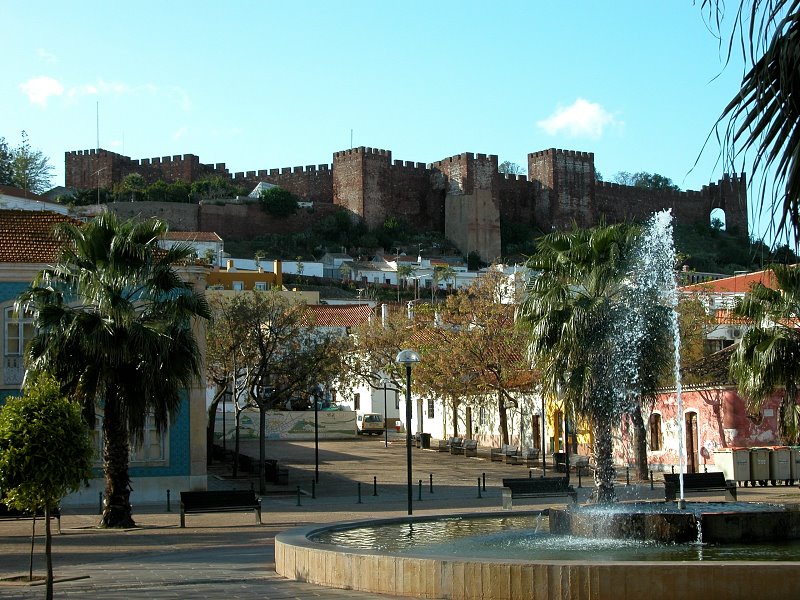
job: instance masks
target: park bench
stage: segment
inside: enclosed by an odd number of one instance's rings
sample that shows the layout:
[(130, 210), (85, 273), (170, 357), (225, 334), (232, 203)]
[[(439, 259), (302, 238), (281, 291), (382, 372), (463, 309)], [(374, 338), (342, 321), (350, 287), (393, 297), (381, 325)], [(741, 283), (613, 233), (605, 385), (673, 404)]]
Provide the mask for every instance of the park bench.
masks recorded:
[(439, 440), (437, 450), (439, 452), (449, 452), (452, 445), (455, 441), (460, 440), (460, 438), (455, 437), (451, 437), (446, 440)]
[(527, 467), (533, 467), (538, 466), (538, 464), (540, 453), (538, 448), (529, 448), (524, 451), (523, 455), (523, 459)]
[[(11, 508), (0, 502), (0, 519), (32, 519), (33, 515), (29, 512)], [(60, 510), (60, 506), (50, 510), (50, 517), (56, 519), (57, 527), (57, 532), (61, 534), (61, 523), (60, 519), (61, 515)], [(36, 518), (44, 518), (44, 511), (36, 511)]]
[(451, 438), (450, 449), (450, 453), (453, 455), (457, 455), (464, 454), (464, 442), (463, 438)]
[(261, 508), (260, 499), (253, 490), (221, 490), (217, 491), (195, 491), (181, 492), (180, 528), (185, 527), (185, 515), (192, 513), (223, 512), (237, 512), (251, 510), (255, 511), (257, 524), (261, 525)]
[(499, 448), (494, 448), (490, 449), (490, 460), (494, 462), (505, 462), (509, 464), (521, 464), (521, 456), (517, 447), (504, 444)]
[[(710, 472), (706, 473), (685, 473), (683, 476), (684, 492), (724, 491), (726, 500), (733, 501), (737, 501), (736, 481), (725, 480), (725, 475), (721, 472)], [(679, 474), (664, 474), (665, 496), (665, 500), (670, 501), (676, 500), (678, 494), (680, 489)]]
[(465, 457), (478, 457), (478, 445), (477, 440), (465, 440), (463, 443), (463, 453)]
[(513, 504), (512, 498), (542, 498), (567, 496), (572, 498), (573, 503), (577, 503), (577, 491), (569, 484), (567, 479), (562, 477), (541, 477), (539, 478), (504, 478), (502, 494), (503, 509), (511, 509)]

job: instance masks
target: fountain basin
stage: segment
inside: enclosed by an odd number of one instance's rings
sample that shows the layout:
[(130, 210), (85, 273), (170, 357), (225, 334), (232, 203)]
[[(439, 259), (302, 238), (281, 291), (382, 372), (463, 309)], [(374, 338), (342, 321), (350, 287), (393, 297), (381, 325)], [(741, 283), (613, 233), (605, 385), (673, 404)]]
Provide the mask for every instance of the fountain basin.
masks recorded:
[(667, 543), (688, 543), (699, 541), (709, 544), (761, 543), (800, 539), (800, 510), (798, 506), (761, 503), (728, 502), (714, 503), (710, 502), (688, 503), (685, 509), (678, 509), (674, 503), (654, 502), (624, 503), (607, 506), (590, 505), (549, 510), (549, 526), (552, 533), (596, 538), (629, 539)]
[[(800, 561), (772, 560), (768, 561), (728, 560), (710, 562), (637, 560), (630, 561), (574, 560), (533, 560), (442, 555), (427, 556), (408, 548), (403, 554), (360, 548), (351, 548), (316, 542), (312, 538), (325, 532), (356, 528), (370, 529), (385, 524), (437, 522), (437, 517), (409, 517), (296, 528), (279, 534), (275, 541), (276, 571), (284, 577), (336, 588), (360, 590), (386, 595), (461, 600), (628, 600), (646, 598), (650, 600), (705, 600), (709, 598), (782, 600), (800, 595)], [(497, 513), (459, 515), (462, 519), (499, 518)]]

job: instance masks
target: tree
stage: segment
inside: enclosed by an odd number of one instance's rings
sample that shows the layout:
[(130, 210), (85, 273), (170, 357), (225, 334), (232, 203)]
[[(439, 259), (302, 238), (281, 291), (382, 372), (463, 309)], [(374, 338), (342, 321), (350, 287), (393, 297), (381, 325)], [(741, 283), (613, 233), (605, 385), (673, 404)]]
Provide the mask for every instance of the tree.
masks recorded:
[(735, 308), (735, 314), (747, 319), (753, 324), (745, 333), (731, 359), (730, 372), (746, 400), (748, 412), (759, 416), (764, 401), (780, 389), (782, 393), (778, 419), (781, 436), (786, 443), (794, 445), (800, 442), (800, 406), (797, 401), (800, 388), (800, 331), (797, 326), (800, 315), (800, 271), (796, 266), (772, 265), (770, 269), (775, 278), (776, 288), (772, 289), (760, 283), (755, 284)]
[(274, 187), (261, 191), (259, 198), (262, 208), (271, 215), (278, 218), (284, 218), (294, 214), (297, 210), (297, 200), (289, 191), (279, 187)]
[(633, 174), (623, 171), (614, 174), (613, 181), (619, 184), (635, 187), (657, 190), (667, 190), (680, 191), (679, 187), (673, 183), (671, 179), (655, 173), (639, 172)]
[(502, 174), (515, 175), (525, 175), (525, 169), (517, 164), (510, 161), (503, 161), (498, 167), (498, 172)]
[[(117, 189), (117, 195), (121, 201), (128, 201), (132, 202), (141, 200), (145, 197), (147, 186), (145, 179), (140, 173), (131, 173), (123, 178)], [(157, 185), (154, 194), (158, 193), (158, 187)]]
[(27, 191), (39, 194), (49, 190), (53, 168), (48, 159), (41, 151), (32, 149), (26, 132), (22, 131), (20, 145), (11, 152), (11, 166), (13, 174), (13, 185)]
[[(430, 388), (443, 397), (453, 398), (468, 395), (474, 397), (491, 396), (496, 400), (502, 443), (509, 444), (507, 409), (518, 404), (514, 393), (533, 390), (536, 380), (524, 353), (525, 337), (515, 326), (513, 305), (503, 303), (505, 288), (508, 282), (505, 274), (497, 269), (490, 269), (468, 288), (448, 297), (443, 307), (439, 307), (437, 321), (428, 320), (426, 327), (429, 332), (421, 338), (431, 341), (422, 350), (423, 360), (417, 368), (419, 378)], [(454, 423), (457, 423), (454, 404)], [(429, 353), (434, 356), (429, 362)]]
[(13, 156), (12, 152), (9, 148), (5, 138), (0, 137), (0, 185), (12, 186), (14, 185), (13, 174), (13, 163), (12, 165)]
[(207, 332), (208, 372), (213, 373), (217, 381), (227, 381), (234, 388), (234, 400), (238, 406), (257, 406), (261, 412), (271, 409), (308, 408), (308, 392), (315, 384), (329, 384), (341, 370), (342, 359), (347, 353), (349, 338), (317, 329), (312, 314), (304, 303), (292, 303), (275, 290), (265, 291), (252, 290), (235, 295), (228, 301), (215, 301), (215, 319)]
[(61, 382), (64, 393), (81, 401), (86, 419), (93, 424), (95, 404), (102, 403), (103, 465), (105, 480), (105, 502), (101, 525), (108, 527), (135, 527), (130, 506), (129, 439), (140, 440), (149, 417), (161, 433), (182, 404), (182, 396), (201, 373), (201, 352), (192, 327), (211, 315), (205, 299), (175, 270), (194, 253), (190, 244), (179, 244), (165, 250), (157, 245), (167, 230), (166, 223), (156, 219), (120, 222), (114, 213), (104, 213), (85, 225), (62, 223), (55, 231), (63, 246), (56, 264), (41, 271), (16, 303), (33, 311), (36, 333), (25, 352), (29, 370), (50, 372)]
[(230, 180), (221, 176), (216, 175), (193, 182), (191, 186), (190, 198), (192, 202), (197, 203), (206, 200), (216, 200), (235, 197), (241, 190), (232, 184)]
[[(596, 490), (599, 503), (615, 500), (612, 428), (618, 424), (624, 412), (655, 388), (665, 362), (663, 353), (670, 348), (664, 320), (665, 307), (645, 316), (640, 341), (624, 338), (631, 325), (625, 289), (630, 284), (628, 270), (637, 239), (637, 229), (622, 224), (611, 226), (552, 233), (540, 238), (537, 252), (526, 265), (534, 275), (528, 283), (525, 298), (518, 310), (518, 321), (528, 335), (528, 354), (542, 375), (543, 394), (563, 398), (567, 415), (576, 415), (588, 421), (592, 431)], [(620, 367), (628, 364), (626, 352), (633, 343), (637, 346), (633, 355), (633, 373), (620, 373)], [(643, 297), (642, 304), (657, 306)]]
[[(800, 93), (800, 0), (739, 0), (727, 46), (727, 61), (739, 47), (747, 65), (740, 89), (724, 108), (711, 134), (722, 140), (724, 161), (736, 172), (736, 160), (741, 158), (743, 171), (745, 162), (751, 162), (750, 172), (770, 171), (760, 186), (761, 210), (768, 208), (773, 217), (779, 217), (778, 232), (791, 229), (795, 239), (800, 238), (800, 104), (796, 101)], [(721, 32), (725, 5), (718, 0), (702, 0), (702, 9), (717, 33)]]
[(415, 270), (413, 266), (409, 265), (398, 265), (397, 268), (398, 288), (398, 303), (400, 300), (400, 280), (402, 280), (404, 289), (407, 289), (408, 285), (408, 279), (415, 275)]
[(46, 598), (53, 598), (52, 538), (49, 516), (67, 493), (77, 490), (82, 482), (88, 483), (94, 451), (88, 428), (82, 418), (79, 405), (70, 401), (62, 395), (58, 383), (52, 376), (43, 374), (26, 379), (22, 397), (16, 398), (10, 397), (0, 412), (0, 487), (3, 504), (32, 514), (43, 513), (45, 521), (46, 585)]

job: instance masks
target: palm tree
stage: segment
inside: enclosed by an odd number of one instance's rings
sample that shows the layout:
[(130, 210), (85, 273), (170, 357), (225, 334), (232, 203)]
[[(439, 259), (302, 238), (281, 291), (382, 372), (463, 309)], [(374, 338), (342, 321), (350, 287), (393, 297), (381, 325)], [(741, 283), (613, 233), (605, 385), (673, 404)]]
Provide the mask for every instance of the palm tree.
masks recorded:
[[(725, 130), (717, 134), (725, 144), (724, 152), (731, 163), (737, 158), (752, 159), (751, 171), (771, 171), (770, 177), (764, 177), (761, 187), (762, 209), (769, 206), (773, 216), (780, 216), (778, 231), (791, 228), (796, 240), (800, 237), (800, 103), (796, 100), (800, 95), (800, 0), (741, 0), (731, 13), (735, 15), (727, 51), (729, 61), (735, 49), (740, 48), (747, 65), (740, 89), (724, 109), (717, 123)], [(721, 28), (726, 6), (719, 0), (703, 0), (702, 7), (717, 30)], [(772, 200), (766, 190), (772, 186)]]
[[(403, 281), (404, 287), (407, 288), (408, 283), (408, 279), (415, 274), (415, 270), (413, 266), (409, 265), (399, 265), (397, 268), (397, 275), (398, 279)], [(398, 302), (399, 302), (399, 282), (398, 280)]]
[(574, 422), (573, 414), (587, 419), (593, 434), (597, 501), (605, 502), (615, 501), (612, 428), (618, 423), (621, 416), (615, 358), (616, 353), (615, 324), (619, 322), (620, 299), (622, 295), (627, 257), (633, 242), (633, 230), (623, 224), (593, 229), (551, 233), (539, 239), (537, 252), (528, 262), (529, 269), (538, 274), (529, 281), (524, 301), (518, 309), (518, 322), (529, 333), (528, 354), (542, 374), (542, 391), (546, 396), (563, 398), (565, 405), (565, 414)]
[(730, 371), (740, 390), (746, 399), (748, 412), (760, 414), (762, 403), (778, 389), (783, 388), (778, 420), (782, 438), (788, 443), (793, 444), (800, 442), (800, 407), (798, 403), (798, 392), (800, 388), (800, 330), (797, 323), (800, 318), (800, 271), (796, 266), (774, 265), (770, 267), (778, 289), (773, 289), (757, 283), (737, 306), (734, 312), (752, 321), (753, 327), (746, 332), (731, 358)]
[(64, 245), (56, 265), (42, 270), (17, 302), (33, 310), (36, 333), (27, 350), (27, 367), (34, 371), (47, 371), (57, 376), (65, 393), (81, 401), (87, 421), (93, 422), (96, 403), (103, 408), (103, 463), (106, 499), (101, 524), (108, 527), (128, 527), (136, 525), (131, 517), (129, 464), (129, 438), (140, 441), (149, 416), (162, 433), (181, 405), (182, 396), (201, 373), (201, 352), (193, 331), (194, 319), (208, 319), (211, 313), (203, 295), (194, 291), (191, 284), (182, 280), (174, 268), (191, 256), (192, 248), (186, 243), (162, 251), (157, 244), (167, 230), (166, 223), (155, 219), (120, 222), (113, 213), (105, 213), (82, 227), (65, 222), (55, 232)]

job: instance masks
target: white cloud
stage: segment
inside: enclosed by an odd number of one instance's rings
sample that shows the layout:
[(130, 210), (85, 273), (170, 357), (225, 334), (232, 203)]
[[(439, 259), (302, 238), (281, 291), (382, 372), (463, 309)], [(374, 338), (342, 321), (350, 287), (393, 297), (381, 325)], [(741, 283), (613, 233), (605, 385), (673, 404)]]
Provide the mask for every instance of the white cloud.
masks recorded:
[(560, 107), (551, 115), (545, 119), (537, 122), (537, 126), (550, 135), (555, 135), (563, 131), (572, 137), (588, 137), (596, 139), (601, 137), (607, 127), (621, 124), (614, 116), (599, 104), (590, 102), (582, 98), (578, 98), (572, 105), (565, 107)]
[(188, 127), (184, 126), (180, 128), (173, 134), (173, 139), (178, 140), (182, 139), (188, 132)]
[(108, 82), (101, 79), (97, 83), (80, 85), (69, 88), (67, 95), (71, 98), (90, 95), (102, 95), (113, 94), (118, 96), (129, 92), (130, 88), (127, 84), (116, 82)]
[(19, 87), (25, 95), (27, 95), (30, 102), (45, 107), (50, 96), (61, 96), (64, 90), (63, 86), (56, 80), (50, 77), (44, 76), (40, 76), (31, 79), (19, 85)]

